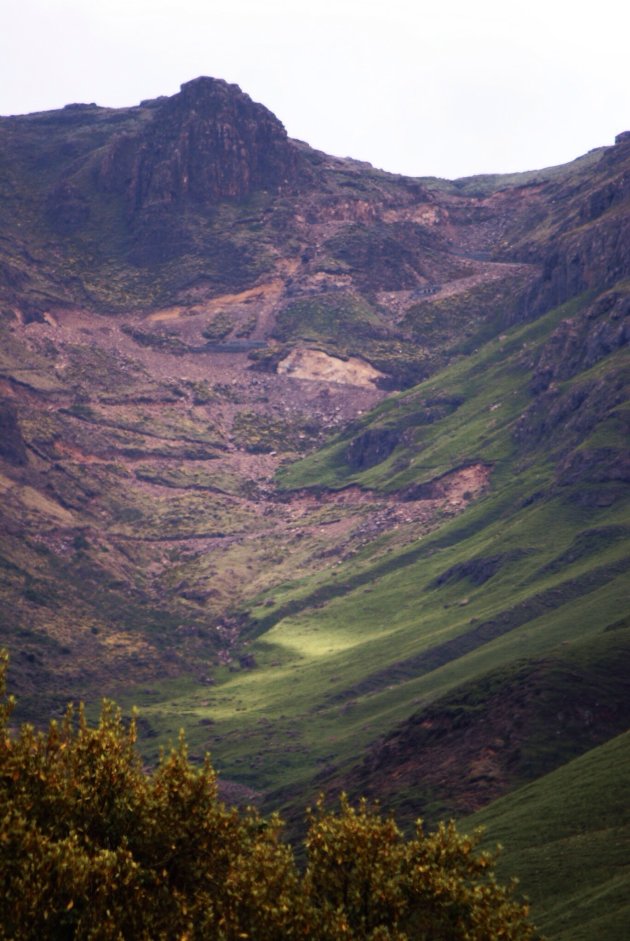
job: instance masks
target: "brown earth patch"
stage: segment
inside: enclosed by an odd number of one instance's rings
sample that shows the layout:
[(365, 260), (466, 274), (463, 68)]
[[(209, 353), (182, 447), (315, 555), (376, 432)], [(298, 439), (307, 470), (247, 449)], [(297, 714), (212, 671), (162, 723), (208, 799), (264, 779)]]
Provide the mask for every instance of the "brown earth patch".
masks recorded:
[(277, 369), (278, 374), (300, 379), (371, 388), (378, 379), (383, 378), (384, 374), (359, 358), (351, 357), (343, 360), (319, 350), (296, 348), (290, 352), (288, 356), (279, 362)]

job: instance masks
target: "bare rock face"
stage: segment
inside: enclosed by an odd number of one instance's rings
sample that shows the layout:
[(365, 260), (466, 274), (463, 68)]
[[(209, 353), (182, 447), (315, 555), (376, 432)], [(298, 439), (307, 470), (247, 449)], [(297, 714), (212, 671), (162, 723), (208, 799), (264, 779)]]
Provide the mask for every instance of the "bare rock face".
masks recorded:
[(267, 108), (254, 102), (235, 85), (211, 78), (201, 77), (182, 85), (180, 92), (172, 97), (144, 103), (145, 110), (152, 112), (149, 121), (133, 134), (122, 133), (111, 142), (99, 168), (100, 186), (109, 191), (124, 191), (131, 211), (192, 201), (198, 206), (206, 206), (224, 199), (242, 199), (259, 187), (277, 191), (294, 182), (299, 174), (299, 153), (290, 143), (283, 125)]
[(18, 421), (17, 411), (13, 403), (6, 400), (0, 400), (0, 460), (15, 466), (19, 466), (27, 463), (27, 454)]
[(345, 456), (349, 467), (353, 470), (364, 470), (381, 462), (389, 456), (400, 442), (399, 435), (396, 430), (387, 428), (370, 428), (351, 441), (346, 450)]
[(550, 387), (554, 383), (562, 382), (595, 365), (608, 355), (630, 343), (630, 297), (618, 291), (612, 290), (600, 296), (578, 316), (563, 320), (539, 350), (529, 386), (531, 393), (536, 395)]
[(604, 290), (630, 274), (630, 173), (628, 169), (628, 144), (630, 132), (617, 135), (615, 146), (608, 149), (599, 162), (597, 174), (587, 174), (577, 183), (569, 178), (557, 186), (553, 183), (547, 192), (547, 222), (555, 228), (554, 238), (547, 237), (536, 246), (529, 246), (528, 258), (542, 263), (542, 278), (534, 287), (527, 305), (532, 313), (537, 314), (560, 304), (586, 290)]

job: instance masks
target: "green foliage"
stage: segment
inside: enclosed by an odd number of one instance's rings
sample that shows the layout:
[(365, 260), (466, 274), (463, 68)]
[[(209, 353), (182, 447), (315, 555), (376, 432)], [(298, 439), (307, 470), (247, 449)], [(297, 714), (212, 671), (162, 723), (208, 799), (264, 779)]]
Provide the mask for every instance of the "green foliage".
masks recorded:
[[(439, 938), (448, 941), (496, 938), (524, 941), (535, 937), (524, 907), (513, 900), (513, 886), (499, 887), (492, 876), (493, 856), (475, 850), (477, 839), (459, 836), (451, 823), (427, 835), (419, 823), (415, 839), (406, 841), (392, 820), (382, 818), (363, 802), (355, 809), (343, 797), (338, 814), (326, 810), (321, 801), (310, 815), (306, 870), (300, 874), (291, 848), (281, 841), (281, 821), (275, 816), (265, 819), (252, 809), (229, 809), (218, 800), (217, 778), (207, 759), (199, 770), (190, 764), (183, 736), (150, 775), (144, 771), (135, 747), (135, 722), (126, 725), (117, 706), (105, 701), (97, 727), (89, 728), (82, 708), (68, 708), (61, 722), (52, 721), (46, 733), (26, 725), (14, 733), (8, 727), (13, 701), (5, 697), (0, 704), (0, 939), (196, 939), (282, 941), (304, 937), (317, 941)], [(0, 692), (4, 693), (5, 655), (0, 673)]]
[(526, 921), (527, 909), (512, 900), (514, 886), (504, 887), (497, 885), (492, 874), (494, 856), (476, 851), (480, 833), (470, 837), (458, 835), (453, 822), (443, 824), (433, 833), (425, 834), (421, 821), (417, 822), (415, 838), (406, 841), (392, 819), (384, 819), (370, 809), (364, 799), (354, 809), (342, 795), (340, 813), (332, 814), (326, 810), (321, 799), (310, 817), (310, 826), (306, 841), (309, 861), (304, 880), (307, 895), (332, 930), (325, 937), (339, 938), (384, 939), (439, 939), (443, 941), (479, 941), (490, 938), (515, 939), (533, 938), (536, 934)]

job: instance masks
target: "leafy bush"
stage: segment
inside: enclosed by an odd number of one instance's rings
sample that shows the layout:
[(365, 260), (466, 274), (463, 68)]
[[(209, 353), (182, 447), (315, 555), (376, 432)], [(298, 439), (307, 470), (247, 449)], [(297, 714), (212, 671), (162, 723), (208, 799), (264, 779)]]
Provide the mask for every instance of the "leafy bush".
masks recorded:
[(207, 759), (201, 770), (190, 766), (184, 741), (162, 757), (154, 773), (144, 771), (136, 747), (134, 722), (125, 726), (119, 708), (105, 701), (97, 728), (89, 728), (82, 708), (68, 708), (62, 722), (51, 722), (45, 734), (26, 725), (16, 732), (9, 728), (12, 698), (4, 698), (5, 655), (0, 680), (0, 939), (89, 939), (93, 941), (166, 941), (172, 939), (284, 941), (301, 938), (316, 941), (404, 941), (408, 938), (438, 941), (526, 941), (535, 937), (525, 908), (513, 900), (513, 888), (497, 886), (492, 873), (493, 857), (475, 850), (477, 839), (459, 836), (452, 824), (442, 825), (435, 834), (425, 834), (419, 824), (415, 838), (406, 841), (394, 822), (371, 811), (363, 800), (356, 809), (343, 797), (338, 814), (328, 811), (321, 800), (309, 816), (306, 869), (300, 873), (291, 848), (282, 841), (279, 817), (262, 818), (255, 810), (229, 809), (218, 800), (216, 776)]

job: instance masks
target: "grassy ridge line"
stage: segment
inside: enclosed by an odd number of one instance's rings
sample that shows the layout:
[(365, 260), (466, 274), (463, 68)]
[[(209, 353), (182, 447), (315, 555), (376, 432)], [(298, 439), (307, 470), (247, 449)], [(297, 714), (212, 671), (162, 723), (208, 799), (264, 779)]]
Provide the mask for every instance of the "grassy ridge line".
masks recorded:
[(535, 920), (551, 941), (590, 941), (604, 938), (608, 941), (626, 941), (630, 908), (630, 811), (628, 801), (628, 782), (630, 778), (630, 731), (592, 750), (546, 776), (496, 801), (482, 811), (466, 819), (466, 826), (483, 825), (487, 830), (487, 843), (501, 842), (505, 848), (499, 864), (499, 873), (518, 872), (522, 889), (532, 900)]

